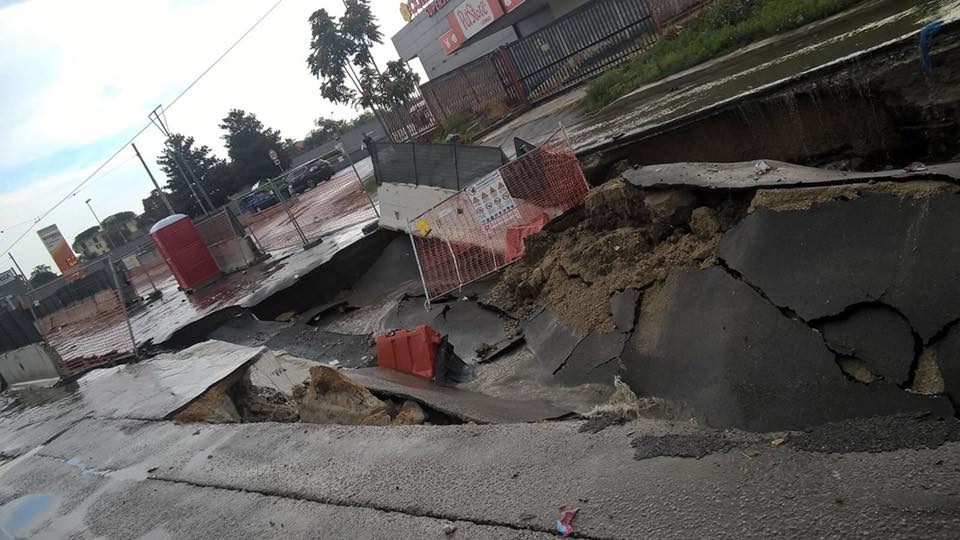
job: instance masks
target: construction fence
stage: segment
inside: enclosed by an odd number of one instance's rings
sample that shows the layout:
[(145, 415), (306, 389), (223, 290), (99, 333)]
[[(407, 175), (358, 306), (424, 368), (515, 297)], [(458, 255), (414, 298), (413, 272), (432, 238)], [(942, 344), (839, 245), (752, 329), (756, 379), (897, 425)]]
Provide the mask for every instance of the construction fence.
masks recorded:
[[(131, 313), (144, 308), (146, 303), (178, 288), (175, 277), (152, 240), (148, 238), (139, 241), (130, 251), (113, 254), (67, 272), (50, 282), (31, 289), (0, 315), (0, 347), (15, 348), (42, 339), (58, 354), (60, 371), (67, 376), (137, 355), (138, 340), (130, 321)], [(350, 168), (333, 175), (330, 179), (300, 193), (292, 194), (286, 184), (269, 183), (276, 201), (263, 211), (252, 210), (239, 216), (227, 206), (193, 221), (197, 231), (224, 274), (260, 261), (262, 253), (306, 246), (338, 230), (379, 219), (377, 209), (354, 169)]]
[[(468, 119), (491, 122), (555, 95), (598, 75), (604, 70), (619, 63), (656, 42), (661, 30), (649, 4), (659, 0), (594, 0), (561, 17), (533, 33), (473, 61), (449, 73), (421, 85), (421, 91), (438, 123), (448, 126), (452, 120)], [(672, 12), (674, 8), (666, 7), (665, 12)]]
[(428, 302), (488, 275), (519, 259), (524, 253), (524, 238), (539, 231), (552, 219), (583, 203), (588, 190), (588, 185), (565, 131), (561, 130), (536, 149), (500, 167), (408, 223), (408, 229), (415, 252)]
[(251, 233), (262, 252), (277, 251), (312, 243), (327, 235), (342, 229), (379, 218), (378, 210), (370, 195), (365, 191), (362, 181), (353, 167), (337, 172), (332, 178), (298, 195), (293, 195), (286, 189), (274, 186), (268, 188), (280, 202), (258, 212), (241, 213), (240, 221)]
[(69, 375), (136, 354), (136, 346), (127, 311), (127, 299), (131, 299), (132, 289), (120, 278), (115, 262), (108, 258), (104, 258), (84, 266), (76, 268), (52, 281), (30, 291), (26, 297), (38, 328), (44, 339), (58, 353), (61, 372)]
[(421, 92), (438, 123), (445, 126), (475, 120), (483, 125), (490, 124), (585, 82), (653, 45), (678, 20), (706, 4), (710, 0), (594, 0), (569, 13), (538, 30), (452, 71), (421, 85)]
[(447, 144), (387, 143), (371, 143), (370, 154), (378, 184), (387, 183), (402, 183), (459, 190), (507, 162), (506, 157), (499, 147), (472, 145)]

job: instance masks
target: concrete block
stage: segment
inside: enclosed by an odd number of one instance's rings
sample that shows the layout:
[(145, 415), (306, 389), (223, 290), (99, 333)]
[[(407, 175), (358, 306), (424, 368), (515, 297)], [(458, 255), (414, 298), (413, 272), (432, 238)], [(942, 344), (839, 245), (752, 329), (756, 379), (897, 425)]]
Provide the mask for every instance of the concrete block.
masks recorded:
[(0, 375), (6, 383), (10, 385), (44, 379), (55, 378), (61, 376), (57, 367), (56, 353), (44, 343), (34, 343), (18, 349), (0, 353)]
[(428, 186), (418, 186), (411, 184), (385, 183), (377, 190), (380, 203), (380, 227), (391, 230), (406, 232), (408, 222), (414, 219), (457, 193), (457, 191)]

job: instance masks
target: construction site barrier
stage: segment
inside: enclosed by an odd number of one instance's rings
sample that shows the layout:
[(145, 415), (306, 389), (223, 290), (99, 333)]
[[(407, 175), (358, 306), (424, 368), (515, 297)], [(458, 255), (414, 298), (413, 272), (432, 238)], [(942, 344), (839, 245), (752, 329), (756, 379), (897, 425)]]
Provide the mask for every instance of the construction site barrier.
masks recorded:
[(129, 320), (125, 298), (130, 298), (133, 290), (118, 275), (112, 260), (105, 258), (76, 269), (51, 282), (31, 290), (27, 296), (36, 318), (36, 324), (48, 345), (56, 351), (62, 372), (69, 375), (136, 354), (136, 346)]
[(281, 199), (279, 203), (261, 211), (241, 215), (239, 219), (252, 234), (262, 251), (266, 252), (283, 250), (313, 241), (344, 228), (368, 221), (375, 220), (380, 216), (370, 196), (365, 190), (361, 180), (353, 168), (348, 168), (335, 174), (332, 178), (303, 193), (293, 197), (283, 189), (276, 189), (275, 194)]
[(539, 231), (549, 221), (584, 202), (589, 187), (565, 131), (560, 130), (541, 146), (492, 172), (408, 223), (408, 230), (414, 249), (428, 303), (435, 298), (459, 289), (506, 266), (524, 255), (524, 238)]

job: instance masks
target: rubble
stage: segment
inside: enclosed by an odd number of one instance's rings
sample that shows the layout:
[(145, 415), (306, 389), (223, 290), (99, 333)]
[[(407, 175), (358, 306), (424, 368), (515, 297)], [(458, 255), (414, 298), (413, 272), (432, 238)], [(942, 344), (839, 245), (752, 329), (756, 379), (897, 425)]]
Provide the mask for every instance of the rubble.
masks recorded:
[(819, 333), (799, 320), (787, 316), (749, 286), (729, 274), (721, 266), (702, 270), (687, 270), (673, 274), (659, 290), (645, 298), (639, 325), (622, 358), (626, 369), (624, 378), (639, 395), (666, 398), (688, 407), (713, 427), (734, 427), (755, 431), (798, 429), (840, 419), (903, 412), (933, 411), (937, 415), (952, 416), (954, 411), (947, 399), (910, 394), (889, 383), (858, 384), (847, 381)]
[(827, 321), (820, 328), (828, 347), (836, 353), (858, 359), (862, 362), (867, 373), (878, 376), (897, 385), (903, 385), (910, 379), (914, 358), (914, 337), (909, 322), (894, 311), (881, 305), (867, 305), (845, 314), (841, 319)]
[(717, 253), (721, 260), (752, 286), (763, 291), (773, 304), (791, 309), (804, 320), (810, 321), (839, 314), (851, 306), (878, 301), (902, 314), (925, 344), (950, 323), (960, 318), (960, 284), (954, 277), (956, 242), (950, 231), (960, 230), (960, 194), (941, 193), (922, 199), (903, 199), (887, 194), (870, 192), (853, 199), (815, 205), (809, 210), (774, 211), (764, 208), (756, 210), (725, 235)]
[(240, 372), (236, 372), (209, 388), (202, 396), (195, 400), (182, 410), (174, 415), (173, 420), (179, 423), (194, 423), (198, 422), (215, 423), (237, 423), (241, 421), (241, 416), (230, 394), (231, 390), (244, 374)]
[(334, 368), (322, 366), (315, 366), (309, 369), (310, 380), (302, 400), (299, 405), (299, 415), (302, 422), (322, 424), (363, 425), (388, 425), (392, 422), (389, 413), (390, 407), (388, 403), (375, 397), (364, 386), (353, 381)]
[[(608, 306), (611, 296), (627, 289), (643, 290), (654, 282), (665, 279), (672, 268), (713, 264), (720, 231), (707, 236), (698, 224), (699, 235), (691, 233), (690, 218), (698, 204), (695, 194), (681, 188), (649, 192), (617, 179), (590, 190), (585, 203), (585, 215), (582, 221), (552, 226), (527, 240), (532, 246), (522, 260), (505, 269), (501, 279), (482, 300), (487, 303), (522, 317), (534, 314), (539, 306), (549, 305), (558, 319), (570, 327), (584, 333), (594, 330), (613, 332), (616, 328)], [(719, 201), (714, 214), (721, 224), (725, 215), (729, 222), (737, 219), (745, 208), (737, 197)], [(697, 219), (705, 219), (702, 210)]]

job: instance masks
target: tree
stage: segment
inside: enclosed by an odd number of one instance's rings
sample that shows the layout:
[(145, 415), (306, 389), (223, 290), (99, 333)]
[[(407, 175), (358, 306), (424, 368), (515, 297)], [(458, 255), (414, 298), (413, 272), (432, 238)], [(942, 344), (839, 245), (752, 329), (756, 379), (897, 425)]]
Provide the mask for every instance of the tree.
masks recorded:
[[(311, 30), (311, 52), (306, 61), (311, 73), (321, 81), (321, 95), (327, 100), (341, 104), (350, 104), (374, 111), (383, 125), (383, 109), (397, 107), (399, 102), (406, 104), (416, 87), (419, 79), (400, 61), (388, 63), (388, 69), (381, 73), (371, 53), (372, 45), (382, 43), (382, 35), (371, 12), (368, 0), (346, 0), (345, 14), (337, 22), (324, 8), (314, 12), (309, 19)], [(409, 111), (401, 110), (401, 114), (406, 116)], [(408, 83), (414, 80), (412, 90)]]
[[(76, 236), (72, 246), (73, 251), (77, 254), (85, 255), (86, 249), (82, 246), (87, 240), (95, 237), (97, 233), (99, 233), (100, 229), (99, 225), (88, 228)], [(33, 272), (36, 272), (36, 267)], [(32, 281), (32, 274), (31, 279)]]
[[(139, 227), (144, 231), (148, 231), (153, 224), (169, 215), (169, 211), (164, 203), (159, 190), (153, 189), (147, 198), (143, 199), (142, 202), (144, 213), (137, 217)], [(179, 207), (174, 206), (175, 210)]]
[(381, 105), (394, 108), (401, 107), (405, 109), (413, 100), (419, 85), (419, 76), (415, 73), (403, 62), (398, 60), (387, 63), (384, 71), (378, 79), (377, 95)]
[(42, 264), (35, 267), (32, 271), (29, 280), (31, 285), (36, 288), (56, 280), (58, 279), (58, 274), (53, 273), (49, 265)]
[[(214, 205), (222, 204), (230, 193), (236, 191), (227, 169), (226, 163), (212, 154), (212, 150), (204, 145), (196, 146), (194, 138), (180, 134), (172, 134), (167, 140), (157, 162), (161, 169), (167, 177), (166, 189), (172, 206), (176, 209), (192, 216), (199, 216), (202, 212), (201, 208), (190, 188), (188, 181), (192, 182), (191, 171), (203, 187)], [(197, 196), (202, 198), (202, 193), (194, 185), (194, 190)], [(181, 171), (178, 161), (186, 167)]]
[(278, 152), (282, 168), (286, 169), (291, 162), (279, 131), (265, 128), (255, 115), (238, 109), (232, 109), (219, 126), (227, 132), (222, 137), (240, 186), (277, 176), (280, 172), (269, 156), (270, 149)]
[(316, 128), (310, 131), (304, 139), (303, 152), (322, 146), (334, 138), (338, 130), (342, 133), (358, 127), (375, 118), (375, 115), (369, 112), (365, 112), (356, 117), (351, 120), (346, 121), (340, 120), (335, 120), (323, 117), (316, 119), (314, 123)]

